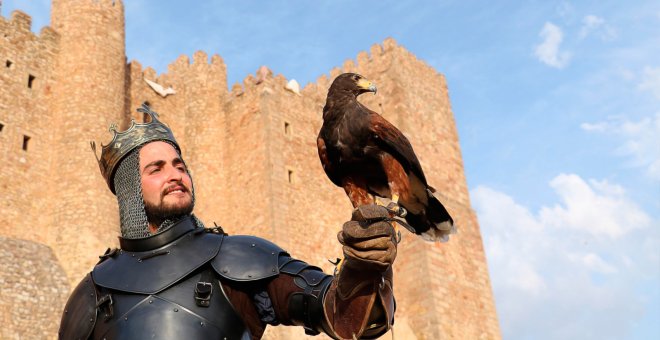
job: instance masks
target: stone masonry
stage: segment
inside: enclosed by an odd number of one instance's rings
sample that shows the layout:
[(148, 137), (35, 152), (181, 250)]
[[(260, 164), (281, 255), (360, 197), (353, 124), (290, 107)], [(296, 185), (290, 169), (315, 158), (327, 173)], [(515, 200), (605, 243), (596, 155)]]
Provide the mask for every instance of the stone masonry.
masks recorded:
[[(231, 234), (255, 234), (279, 244), (294, 256), (332, 272), (334, 267), (327, 261), (342, 254), (335, 234), (350, 215), (351, 206), (342, 189), (334, 186), (323, 173), (316, 150), (316, 137), (322, 123), (321, 113), (330, 82), (341, 72), (357, 72), (378, 84), (378, 94), (360, 96), (361, 101), (399, 127), (410, 140), (429, 179), (455, 220), (460, 231), (446, 243), (429, 243), (405, 233), (395, 267), (395, 295), (397, 299), (396, 337), (402, 339), (500, 339), (500, 334), (477, 217), (470, 204), (457, 133), (445, 79), (438, 72), (390, 39), (338, 67), (296, 93), (286, 89), (287, 78), (268, 71), (265, 77), (249, 76), (228, 90), (225, 64), (220, 56), (197, 52), (190, 58), (182, 55), (161, 75), (135, 61), (126, 63), (123, 2), (118, 0), (53, 0), (51, 26), (32, 34), (30, 17), (19, 10), (0, 20), (0, 265), (0, 316), (3, 338), (54, 338), (68, 291), (90, 270), (107, 247), (116, 247), (119, 231), (116, 201), (101, 177), (89, 142), (106, 143), (112, 138), (106, 127), (115, 121), (122, 130), (143, 119), (134, 109), (146, 101), (173, 130), (194, 178), (197, 195), (196, 214), (210, 227), (215, 221)], [(306, 339), (301, 328), (278, 327), (267, 330), (265, 339)], [(150, 88), (145, 79), (176, 90), (176, 94), (163, 97)]]

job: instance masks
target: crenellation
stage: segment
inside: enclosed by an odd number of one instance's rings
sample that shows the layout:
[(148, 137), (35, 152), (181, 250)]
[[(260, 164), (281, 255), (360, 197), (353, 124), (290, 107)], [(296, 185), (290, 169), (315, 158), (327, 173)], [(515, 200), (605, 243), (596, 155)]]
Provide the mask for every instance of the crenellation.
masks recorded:
[(231, 91), (231, 97), (238, 97), (244, 94), (244, 89), (242, 85), (238, 83), (236, 83), (232, 86)]
[(197, 66), (198, 67), (204, 65), (208, 65), (209, 63), (209, 59), (207, 53), (201, 50), (197, 50), (193, 55), (193, 61), (192, 65), (193, 67)]
[(351, 59), (347, 59), (342, 66), (342, 73), (346, 73), (350, 72), (351, 73), (355, 73), (357, 69), (355, 62)]
[(14, 26), (17, 33), (22, 34), (28, 34), (32, 33), (31, 31), (32, 17), (25, 13), (19, 10), (14, 10), (11, 14), (10, 24)]
[(384, 53), (395, 51), (397, 49), (398, 45), (395, 39), (390, 37), (389, 37), (385, 39), (382, 44), (383, 52)]
[(45, 26), (40, 29), (39, 36), (40, 40), (44, 41), (46, 46), (54, 46), (58, 44), (59, 42), (60, 36), (54, 29), (49, 26)]
[(149, 66), (142, 72), (143, 74), (143, 78), (148, 79), (152, 81), (156, 81), (157, 79), (157, 73), (155, 69)]
[(180, 72), (180, 70), (186, 70), (190, 64), (190, 61), (188, 56), (184, 54), (182, 54), (173, 62), (168, 65), (168, 73), (173, 74)]
[(370, 62), (370, 58), (368, 53), (364, 51), (360, 51), (357, 56), (356, 59), (358, 67), (362, 68)]
[(383, 53), (383, 46), (380, 44), (373, 44), (370, 49), (370, 56), (371, 60), (377, 60)]
[(330, 74), (330, 79), (334, 79), (335, 78), (342, 73), (342, 72), (341, 68), (337, 67), (335, 67), (331, 69)]

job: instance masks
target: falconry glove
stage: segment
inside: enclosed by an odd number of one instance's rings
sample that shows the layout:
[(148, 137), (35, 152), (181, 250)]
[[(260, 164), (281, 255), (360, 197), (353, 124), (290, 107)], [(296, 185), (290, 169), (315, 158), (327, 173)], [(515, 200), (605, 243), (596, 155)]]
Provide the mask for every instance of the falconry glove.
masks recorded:
[[(334, 294), (327, 295), (325, 303), (328, 324), (332, 326), (336, 338), (372, 338), (386, 332), (393, 320), (394, 308), (394, 300), (392, 290), (392, 265), (395, 259), (397, 250), (397, 238), (387, 209), (377, 205), (363, 205), (354, 210), (351, 221), (346, 222), (338, 235), (338, 240), (343, 246), (344, 259), (331, 287)], [(356, 317), (363, 314), (364, 318)]]
[(387, 268), (393, 264), (397, 252), (395, 231), (391, 223), (388, 210), (381, 206), (375, 205), (363, 205), (355, 209), (352, 215), (352, 220), (347, 222), (343, 226), (342, 231), (338, 233), (338, 240), (343, 245), (344, 261), (343, 266), (351, 267), (358, 270), (362, 270), (384, 272)]

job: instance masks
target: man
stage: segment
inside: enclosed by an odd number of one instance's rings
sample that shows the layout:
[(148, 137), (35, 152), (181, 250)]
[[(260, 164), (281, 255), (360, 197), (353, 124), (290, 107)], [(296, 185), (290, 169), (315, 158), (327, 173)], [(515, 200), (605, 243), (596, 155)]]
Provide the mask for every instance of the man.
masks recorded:
[(108, 250), (94, 268), (75, 289), (65, 307), (58, 337), (67, 339), (260, 339), (267, 325), (303, 325), (307, 334), (325, 333), (334, 338), (348, 339), (377, 337), (388, 330), (393, 321), (392, 264), (396, 255), (396, 238), (386, 209), (378, 206), (361, 206), (353, 212), (352, 220), (344, 224), (338, 238), (343, 246), (344, 258), (336, 276), (326, 275), (318, 268), (296, 259), (274, 244), (254, 236), (227, 236), (220, 228), (208, 229), (192, 213), (195, 201), (194, 186), (178, 145), (170, 129), (158, 120), (157, 114), (144, 105), (139, 111), (152, 117), (149, 123), (133, 124), (127, 131), (116, 133), (111, 143), (103, 148), (99, 162), (101, 172), (118, 200), (121, 226), (120, 249)]

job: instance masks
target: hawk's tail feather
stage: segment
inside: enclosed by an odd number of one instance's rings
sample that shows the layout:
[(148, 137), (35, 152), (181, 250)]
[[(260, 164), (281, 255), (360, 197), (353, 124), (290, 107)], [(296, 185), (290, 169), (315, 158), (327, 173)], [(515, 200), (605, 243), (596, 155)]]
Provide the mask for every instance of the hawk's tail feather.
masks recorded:
[(414, 227), (416, 234), (421, 235), (424, 240), (434, 242), (439, 241), (444, 242), (448, 241), (450, 235), (456, 233), (456, 229), (453, 220), (446, 209), (438, 199), (434, 196), (432, 191), (427, 189), (428, 199), (428, 205), (425, 210), (418, 214), (409, 213), (406, 217), (407, 222)]

